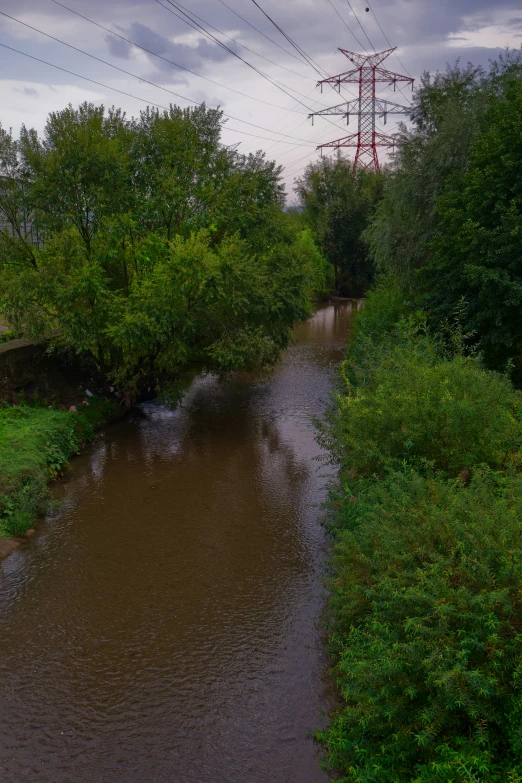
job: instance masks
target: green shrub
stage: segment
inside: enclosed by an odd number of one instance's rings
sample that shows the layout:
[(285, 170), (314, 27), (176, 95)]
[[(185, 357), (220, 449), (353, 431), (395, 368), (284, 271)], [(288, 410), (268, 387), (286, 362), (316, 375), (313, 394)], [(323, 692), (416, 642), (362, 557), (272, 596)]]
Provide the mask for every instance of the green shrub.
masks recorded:
[(432, 340), (418, 333), (412, 336), (404, 325), (394, 331), (392, 338), (373, 354), (373, 366), (355, 386), (346, 375), (346, 392), (338, 395), (331, 432), (327, 438), (330, 447), (345, 470), (360, 476), (383, 475), (386, 470), (406, 463), (423, 470), (431, 466), (453, 476), (476, 465), (485, 464), (495, 469), (518, 462), (522, 436), (521, 413), (521, 394), (514, 390), (506, 377), (485, 369), (477, 358), (457, 355), (450, 358), (441, 356)]
[(359, 376), (363, 375), (364, 369), (371, 370), (375, 353), (381, 352), (383, 343), (390, 340), (396, 326), (401, 319), (411, 315), (411, 308), (406, 300), (399, 280), (391, 275), (379, 279), (379, 283), (375, 285), (365, 298), (363, 310), (358, 313), (352, 332), (352, 337), (348, 353), (349, 362), (356, 366)]
[(522, 769), (522, 479), (515, 475), (499, 475), (485, 469), (476, 471), (468, 487), (457, 481), (422, 477), (415, 473), (396, 473), (369, 485), (361, 498), (345, 497), (343, 502), (351, 508), (349, 528), (339, 533), (333, 561), (332, 597), (333, 646), (337, 659), (336, 671), (343, 703), (321, 738), (326, 745), (329, 767), (343, 772), (342, 780), (360, 783), (421, 783), (521, 780)]

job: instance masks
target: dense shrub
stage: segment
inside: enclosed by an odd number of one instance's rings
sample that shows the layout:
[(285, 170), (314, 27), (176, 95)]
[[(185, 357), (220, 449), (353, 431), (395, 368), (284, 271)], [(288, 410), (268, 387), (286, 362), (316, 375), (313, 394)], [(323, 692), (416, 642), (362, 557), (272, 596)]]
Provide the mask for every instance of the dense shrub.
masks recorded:
[(360, 315), (330, 418), (321, 435), (340, 467), (340, 480), (331, 492), (331, 526), (335, 538), (331, 567), (330, 634), (341, 703), (328, 728), (319, 735), (325, 747), (325, 765), (336, 781), (360, 783), (502, 783), (522, 781), (522, 602), (522, 478), (519, 472), (521, 439), (520, 396), (505, 376), (485, 369), (477, 357), (470, 357), (457, 350), (452, 354), (422, 330), (422, 317), (411, 316), (396, 290), (382, 288), (369, 296), (369, 308)]
[(335, 547), (332, 610), (335, 626), (332, 642), (337, 656), (336, 671), (343, 703), (324, 736), (331, 767), (343, 771), (343, 781), (401, 783), (424, 781), (504, 781), (520, 779), (508, 773), (522, 774), (522, 684), (520, 680), (522, 653), (522, 480), (516, 476), (498, 476), (487, 470), (478, 470), (467, 488), (461, 483), (422, 477), (415, 473), (393, 474), (369, 487), (351, 507), (350, 527), (340, 533)]
[(521, 394), (514, 390), (506, 377), (484, 369), (477, 358), (458, 355), (449, 358), (440, 356), (432, 339), (415, 334), (407, 340), (407, 325), (396, 329), (394, 342), (386, 346), (375, 360), (372, 375), (365, 375), (365, 382), (355, 387), (347, 377), (346, 393), (339, 394), (331, 447), (336, 452), (343, 467), (363, 476), (370, 476), (407, 462), (421, 469), (425, 466), (433, 466), (453, 476), (477, 464), (486, 464), (495, 469), (518, 460), (518, 451), (522, 441), (521, 410)]

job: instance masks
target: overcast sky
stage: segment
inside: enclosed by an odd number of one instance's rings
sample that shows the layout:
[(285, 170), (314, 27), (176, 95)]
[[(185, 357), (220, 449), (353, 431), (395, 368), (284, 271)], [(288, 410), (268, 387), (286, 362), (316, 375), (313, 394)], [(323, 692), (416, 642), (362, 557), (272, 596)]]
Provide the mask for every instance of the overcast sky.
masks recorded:
[[(184, 106), (205, 101), (210, 107), (220, 106), (230, 117), (222, 134), (225, 144), (239, 143), (243, 153), (262, 148), (285, 167), (285, 178), (290, 197), (293, 181), (309, 160), (317, 158), (316, 145), (344, 136), (356, 127), (318, 117), (312, 127), (306, 114), (352, 97), (325, 90), (322, 95), (315, 85), (320, 73), (335, 74), (350, 69), (350, 62), (338, 51), (338, 47), (362, 52), (371, 45), (378, 51), (398, 47), (385, 63), (389, 70), (410, 74), (418, 79), (423, 70), (443, 69), (458, 58), (484, 65), (506, 47), (519, 48), (522, 43), (522, 10), (520, 0), (376, 0), (370, 4), (355, 0), (336, 0), (256, 0), (216, 0), (182, 0), (182, 7), (201, 18), (195, 21), (230, 48), (228, 52), (189, 24), (167, 0), (60, 0), (62, 6), (53, 0), (0, 0), (0, 11), (20, 21), (0, 17), (0, 123), (18, 132), (22, 123), (42, 131), (48, 112), (84, 101), (120, 106), (134, 116), (148, 103), (165, 106), (172, 102)], [(315, 62), (308, 65), (262, 10)], [(406, 105), (412, 93), (383, 90), (382, 96)], [(77, 51), (42, 34), (43, 32), (82, 51)], [(150, 54), (122, 39), (126, 38), (148, 50)], [(53, 68), (50, 64), (72, 71), (76, 76)], [(4, 47), (30, 54), (35, 60)], [(382, 131), (394, 131), (390, 121)], [(106, 62), (98, 61), (81, 52), (87, 52)], [(117, 38), (102, 27), (122, 36)]]

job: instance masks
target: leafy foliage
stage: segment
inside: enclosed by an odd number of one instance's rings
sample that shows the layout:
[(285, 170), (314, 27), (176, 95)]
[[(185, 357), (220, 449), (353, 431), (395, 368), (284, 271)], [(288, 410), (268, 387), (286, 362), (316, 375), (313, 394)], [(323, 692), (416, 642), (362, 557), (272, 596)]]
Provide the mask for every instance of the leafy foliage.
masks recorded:
[(373, 278), (374, 270), (363, 236), (369, 220), (382, 194), (383, 176), (372, 172), (360, 170), (354, 173), (348, 161), (340, 157), (334, 161), (327, 158), (306, 168), (304, 175), (297, 180), (295, 190), (304, 209), (303, 217), (310, 226), (322, 250), (334, 268), (334, 287), (336, 292), (346, 295), (357, 295), (368, 288)]
[(4, 174), (0, 191), (0, 209), (11, 226), (28, 217), (46, 241), (39, 247), (22, 233), (7, 229), (0, 232), (0, 307), (10, 323), (33, 337), (55, 334), (55, 341), (93, 358), (102, 376), (118, 384), (130, 400), (144, 387), (171, 380), (183, 365), (192, 360), (218, 372), (259, 367), (273, 363), (289, 339), (293, 323), (309, 314), (312, 289), (325, 284), (325, 261), (309, 236), (294, 228), (281, 212), (284, 197), (279, 168), (260, 153), (243, 157), (220, 144), (222, 113), (202, 107), (184, 110), (174, 107), (162, 113), (149, 109), (130, 121), (119, 110), (85, 105), (50, 114), (43, 139), (23, 127), (19, 141), (2, 131), (0, 161)]
[[(447, 317), (463, 297), (467, 304), (466, 321), (468, 328), (475, 331), (480, 346), (491, 365), (503, 367), (509, 358), (515, 359), (522, 370), (522, 78), (506, 77), (501, 94), (491, 104), (481, 119), (470, 149), (470, 161), (462, 177), (450, 176), (437, 203), (439, 222), (432, 246), (432, 258), (423, 271), (422, 281), (426, 305), (434, 320)], [(444, 279), (443, 288), (435, 283)]]
[(342, 781), (397, 783), (507, 781), (522, 775), (522, 749), (520, 729), (522, 635), (520, 631), (522, 572), (522, 551), (520, 531), (522, 484), (518, 475), (498, 476), (481, 468), (475, 472), (469, 486), (436, 478), (424, 478), (415, 473), (392, 473), (382, 482), (367, 485), (352, 507), (351, 525), (339, 533), (335, 551), (331, 609), (335, 623), (332, 644), (337, 657), (336, 673), (344, 703), (321, 738), (326, 743), (330, 767), (343, 771)]
[(425, 74), (414, 101), (412, 132), (404, 129), (394, 174), (386, 180), (385, 193), (366, 235), (377, 267), (381, 272), (398, 276), (404, 292), (415, 306), (426, 310), (431, 327), (438, 329), (441, 322), (451, 320), (457, 307), (464, 314), (463, 325), (483, 354), (489, 366), (502, 370), (510, 362), (515, 362), (518, 381), (522, 372), (520, 259), (522, 255), (520, 240), (522, 159), (520, 125), (522, 86), (522, 53), (508, 52), (491, 64), (487, 72), (471, 65), (450, 67), (442, 74)]
[(522, 429), (520, 395), (504, 376), (483, 367), (477, 357), (452, 352), (428, 336), (421, 313), (412, 318), (399, 285), (379, 286), (367, 299), (367, 308), (360, 314), (328, 425), (321, 435), (340, 468), (340, 483), (331, 491), (331, 525), (335, 540), (331, 565), (330, 642), (342, 701), (326, 730), (317, 735), (325, 746), (325, 765), (341, 783), (504, 783), (522, 780), (520, 660), (522, 656), (521, 616), (522, 558), (521, 516), (522, 480), (519, 472)]
[(342, 465), (361, 476), (383, 475), (390, 467), (398, 468), (405, 462), (421, 470), (428, 465), (453, 476), (476, 465), (485, 464), (497, 469), (515, 461), (522, 442), (522, 395), (514, 390), (506, 377), (484, 369), (477, 358), (464, 356), (440, 357), (432, 340), (412, 330), (406, 324), (394, 331), (392, 341), (375, 357), (371, 373), (356, 375), (357, 385), (353, 385), (347, 377), (346, 392), (339, 395), (334, 428), (332, 450), (339, 444)]

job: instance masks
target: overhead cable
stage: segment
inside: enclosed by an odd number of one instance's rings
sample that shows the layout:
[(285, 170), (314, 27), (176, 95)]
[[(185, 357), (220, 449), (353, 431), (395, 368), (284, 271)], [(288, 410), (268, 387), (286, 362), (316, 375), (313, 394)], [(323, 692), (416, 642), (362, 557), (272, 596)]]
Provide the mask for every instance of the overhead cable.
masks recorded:
[(324, 69), (321, 69), (319, 65), (310, 57), (304, 51), (278, 24), (260, 5), (256, 0), (251, 0), (261, 12), (297, 51), (320, 76), (324, 76)]
[[(371, 12), (376, 22), (388, 45), (392, 48), (392, 45), (387, 35), (383, 29), (374, 11), (372, 6), (369, 6)], [(411, 77), (411, 75), (404, 64), (402, 62), (398, 55), (394, 51), (394, 55), (403, 69), (405, 70), (407, 74)]]
[[(29, 58), (33, 60), (94, 84), (142, 102), (168, 111), (168, 107), (158, 103), (135, 95), (74, 72), (70, 70), (29, 54), (6, 44), (0, 42), (0, 46), (6, 49)], [(228, 125), (224, 128), (233, 132), (266, 140), (271, 142), (275, 140), (254, 134), (234, 128), (230, 128)], [(304, 142), (297, 146), (316, 146)], [(282, 143), (295, 144), (295, 140)]]
[(261, 30), (260, 30), (247, 19), (240, 14), (223, 0), (217, 0), (232, 13), (242, 20), (259, 34), (300, 63), (302, 63), (302, 59), (298, 57), (294, 54), (285, 48), (268, 36)]
[(347, 0), (348, 5), (353, 15), (358, 23), (368, 42), (371, 48), (371, 50), (376, 51), (374, 46), (371, 41), (366, 31), (354, 10), (350, 0)]
[(220, 87), (250, 99), (282, 110), (294, 111), (283, 106), (279, 106), (270, 102), (242, 92), (212, 79), (175, 62), (151, 50), (89, 18), (75, 10), (65, 5), (57, 0), (50, 0), (55, 4), (67, 10), (88, 22), (141, 50), (179, 69), (196, 76)]
[[(198, 21), (206, 25), (235, 44), (275, 66), (283, 69), (294, 75), (310, 81), (311, 77), (306, 76), (277, 63), (236, 40), (212, 25), (181, 4), (170, 0), (165, 0), (176, 9), (180, 13), (176, 13), (169, 8), (163, 5), (159, 0), (155, 0), (160, 5), (186, 23), (195, 29), (199, 29), (205, 36), (210, 38), (223, 48), (230, 52), (234, 51), (228, 47), (202, 26)], [(238, 55), (234, 52), (239, 59), (243, 59)]]
[[(178, 10), (187, 18), (182, 20), (187, 22), (190, 26), (201, 31), (205, 35), (213, 40), (219, 45), (250, 68), (260, 75), (270, 83), (306, 108), (310, 111), (310, 107), (305, 104), (302, 100), (291, 95), (279, 81), (272, 78), (240, 56), (239, 54), (222, 42), (198, 23), (193, 21), (187, 12), (179, 10), (184, 7), (174, 0), (165, 0), (172, 6)], [(155, 0), (158, 4), (178, 18), (183, 19), (170, 8), (166, 6), (159, 0)], [(307, 97), (293, 88), (287, 87), (295, 93), (306, 99)], [(201, 18), (192, 13), (195, 18)], [(331, 124), (335, 124), (329, 120)]]
[[(0, 10), (0, 14), (22, 25), (80, 53), (119, 71), (138, 80), (186, 101), (195, 105), (201, 105), (200, 102), (194, 100), (144, 78), (132, 73), (79, 48), (72, 45), (24, 22), (9, 15)], [(263, 127), (251, 122), (243, 120), (227, 113), (223, 112), (224, 116), (229, 118), (252, 126), (267, 132), (272, 132), (295, 140), (302, 141), (301, 139)]]
[(366, 51), (366, 47), (362, 44), (360, 40), (346, 22), (331, 0), (327, 0), (330, 5), (334, 11), (357, 42), (361, 48)]

